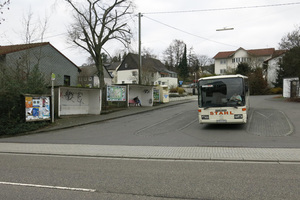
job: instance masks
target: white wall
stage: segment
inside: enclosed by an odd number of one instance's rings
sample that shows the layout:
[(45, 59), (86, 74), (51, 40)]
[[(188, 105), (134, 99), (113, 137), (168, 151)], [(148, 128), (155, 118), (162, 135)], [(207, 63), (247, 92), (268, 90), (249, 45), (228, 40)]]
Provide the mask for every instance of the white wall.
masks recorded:
[(58, 90), (58, 116), (64, 115), (93, 114), (100, 114), (101, 110), (101, 90), (99, 89), (77, 88), (67, 87), (59, 87)]
[[(155, 82), (155, 85), (165, 85), (169, 86), (169, 88), (174, 88), (175, 86), (175, 89), (178, 85), (178, 78), (170, 77), (162, 77), (158, 78)], [(159, 83), (160, 80), (160, 84)]]
[[(117, 72), (117, 84), (122, 84), (123, 80), (124, 82), (124, 84), (129, 84), (133, 83), (134, 79), (138, 84), (138, 70), (136, 69), (132, 70), (122, 70)], [(134, 71), (137, 73), (137, 76), (133, 77), (135, 76), (132, 75)]]
[(273, 81), (274, 82), (276, 82), (277, 76), (277, 71), (279, 68), (278, 64), (279, 60), (282, 57), (279, 57), (272, 59), (268, 61), (267, 79), (267, 80), (269, 88), (270, 87), (274, 87)]
[[(283, 81), (283, 97), (288, 98), (292, 97), (291, 96), (291, 81), (296, 80), (298, 80), (298, 85), (299, 83), (299, 78), (284, 78)], [(299, 88), (299, 85), (298, 86)]]

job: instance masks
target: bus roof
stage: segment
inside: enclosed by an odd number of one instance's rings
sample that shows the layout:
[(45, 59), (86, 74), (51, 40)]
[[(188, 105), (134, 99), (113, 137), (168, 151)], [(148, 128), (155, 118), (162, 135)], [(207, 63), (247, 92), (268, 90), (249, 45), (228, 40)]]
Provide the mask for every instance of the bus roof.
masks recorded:
[(231, 78), (248, 78), (247, 76), (239, 75), (241, 74), (237, 74), (235, 75), (224, 75), (214, 76), (206, 77), (198, 79), (198, 81), (202, 80), (215, 79)]

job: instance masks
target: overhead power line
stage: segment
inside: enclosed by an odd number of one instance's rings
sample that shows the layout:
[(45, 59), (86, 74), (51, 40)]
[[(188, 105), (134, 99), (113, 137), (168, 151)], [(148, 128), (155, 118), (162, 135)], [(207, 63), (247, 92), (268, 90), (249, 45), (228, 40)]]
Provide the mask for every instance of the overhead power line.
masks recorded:
[(173, 29), (184, 33), (198, 38), (209, 41), (220, 44), (233, 47), (238, 47), (236, 46), (224, 43), (218, 41), (212, 40), (211, 39), (200, 36), (197, 35), (183, 30), (170, 25), (164, 23), (154, 19), (147, 16), (142, 16), (149, 19), (155, 22), (163, 25)]
[(222, 8), (204, 9), (195, 10), (177, 11), (169, 11), (153, 12), (141, 13), (144, 14), (172, 14), (185, 13), (202, 12), (222, 11), (231, 10), (249, 9), (259, 8), (274, 7), (284, 6), (299, 5), (300, 3), (300, 2), (292, 2), (290, 3), (275, 4), (265, 5), (248, 6), (234, 7)]

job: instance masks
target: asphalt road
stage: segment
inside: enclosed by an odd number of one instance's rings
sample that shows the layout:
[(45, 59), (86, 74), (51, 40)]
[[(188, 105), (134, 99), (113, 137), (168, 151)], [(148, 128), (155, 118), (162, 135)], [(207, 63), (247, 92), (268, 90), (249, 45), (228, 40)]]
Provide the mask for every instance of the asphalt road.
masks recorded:
[(38, 156), (28, 155), (0, 154), (1, 165), (0, 166), (0, 199), (14, 200), (27, 199), (114, 199), (142, 200), (141, 199), (216, 199), (270, 199), (274, 200), (278, 199), (298, 199), (300, 195), (299, 186), (300, 188), (300, 164), (294, 164), (226, 162), (203, 162), (181, 161), (146, 160), (110, 159), (79, 157)]
[(291, 103), (277, 100), (267, 96), (253, 96), (251, 99), (251, 106), (249, 123), (245, 125), (202, 125), (198, 123), (197, 101), (170, 107), (163, 108), (158, 110), (94, 124), (87, 125), (63, 130), (11, 138), (6, 138), (0, 139), (0, 142), (27, 143), (70, 144), (114, 145), (147, 146), (195, 146), (228, 147), (293, 148), (300, 148), (299, 103)]
[[(274, 160), (265, 160), (261, 162), (247, 161), (213, 161), (149, 159), (106, 159), (102, 157), (35, 155), (19, 152), (22, 154), (8, 153), (0, 153), (0, 199), (16, 200), (23, 199), (107, 199), (149, 200), (202, 199), (208, 200), (213, 199), (298, 199), (300, 195), (300, 167), (299, 162), (278, 162)], [(197, 120), (197, 101), (165, 108), (145, 113), (69, 129), (17, 137), (0, 139), (1, 144), (6, 143), (15, 147), (22, 146), (17, 143), (35, 143), (54, 148), (58, 145), (44, 145), (45, 144), (85, 144), (89, 147), (98, 147), (89, 144), (108, 146), (106, 145), (153, 146), (166, 146), (191, 147), (195, 146), (230, 147), (291, 147), (300, 148), (299, 104), (279, 101), (261, 96), (251, 98), (251, 112), (249, 124), (243, 125), (200, 125)], [(78, 148), (82, 145), (60, 145), (66, 148)], [(25, 144), (26, 148), (31, 148), (31, 144)]]

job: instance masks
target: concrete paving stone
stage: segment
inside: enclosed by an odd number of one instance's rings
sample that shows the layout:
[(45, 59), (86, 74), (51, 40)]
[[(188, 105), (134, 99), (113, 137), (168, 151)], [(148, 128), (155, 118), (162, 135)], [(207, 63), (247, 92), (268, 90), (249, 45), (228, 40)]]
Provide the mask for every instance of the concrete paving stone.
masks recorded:
[(290, 121), (289, 120), (282, 111), (277, 110), (273, 109), (254, 109), (252, 114), (250, 120), (248, 128), (248, 132), (255, 135), (264, 136), (285, 136), (289, 135), (294, 132), (293, 131), (293, 127)]
[(234, 148), (212, 147), (155, 147), (149, 146), (145, 147), (137, 146), (120, 146), (98, 145), (84, 145), (62, 144), (32, 144), (10, 143), (2, 143), (0, 146), (0, 152), (5, 153), (39, 154), (52, 155), (87, 156), (101, 157), (122, 158), (159, 159), (190, 160), (204, 160), (249, 161), (254, 161), (293, 162), (300, 162), (300, 149), (281, 149), (269, 148), (271, 149), (263, 148)]

